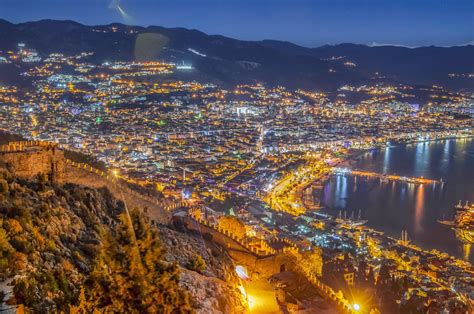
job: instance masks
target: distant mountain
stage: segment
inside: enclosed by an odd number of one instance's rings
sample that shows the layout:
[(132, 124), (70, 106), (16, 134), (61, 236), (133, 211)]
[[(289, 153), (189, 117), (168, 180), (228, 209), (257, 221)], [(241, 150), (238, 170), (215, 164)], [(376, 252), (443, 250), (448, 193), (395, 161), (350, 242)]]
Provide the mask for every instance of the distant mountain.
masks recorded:
[(415, 48), (409, 48), (397, 46), (380, 46), (370, 47), (362, 45), (344, 44), (335, 46), (326, 46), (314, 49), (316, 55), (323, 58), (328, 58), (332, 56), (346, 56), (347, 59), (357, 64), (359, 68), (370, 73), (378, 72), (390, 79), (404, 82), (412, 84), (431, 85), (438, 85), (445, 86), (456, 89), (460, 89), (464, 88), (474, 90), (474, 79), (451, 78), (447, 75), (451, 73), (461, 74), (474, 73), (474, 46), (470, 45), (465, 46), (445, 47), (435, 47), (435, 46)]
[(71, 21), (46, 20), (16, 24), (0, 19), (0, 50), (14, 49), (20, 41), (42, 53), (61, 52), (66, 53), (95, 52), (94, 60), (99, 62), (117, 60), (152, 59), (191, 63), (196, 69), (189, 77), (224, 83), (263, 82), (273, 85), (280, 84), (292, 87), (300, 87), (314, 89), (333, 89), (345, 84), (363, 84), (373, 80), (375, 73), (389, 81), (425, 85), (442, 85), (454, 89), (474, 90), (474, 80), (467, 78), (449, 78), (448, 73), (474, 73), (474, 46), (470, 45), (459, 47), (442, 48), (438, 47), (409, 48), (394, 46), (380, 46), (374, 47), (352, 44), (344, 44), (314, 48), (307, 48), (287, 42), (271, 40), (255, 41), (242, 41), (218, 35), (208, 35), (199, 31), (180, 28), (167, 28), (156, 26), (145, 27), (116, 24), (97, 26), (87, 26)]

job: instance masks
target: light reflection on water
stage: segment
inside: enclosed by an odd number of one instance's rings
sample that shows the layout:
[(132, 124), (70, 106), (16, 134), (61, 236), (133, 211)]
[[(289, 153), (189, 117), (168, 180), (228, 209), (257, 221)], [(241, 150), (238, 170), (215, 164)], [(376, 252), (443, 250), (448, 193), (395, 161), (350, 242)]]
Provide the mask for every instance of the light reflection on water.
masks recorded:
[[(415, 204), (415, 216), (414, 229), (416, 233), (417, 233), (422, 230), (423, 226), (421, 224), (421, 220), (424, 214), (424, 187), (423, 185), (419, 185), (415, 188), (417, 189)], [(413, 185), (415, 184), (411, 184), (409, 185)]]
[(384, 154), (383, 171), (384, 174), (387, 174), (389, 169), (388, 170), (388, 166), (390, 163), (390, 158), (391, 154), (390, 151), (391, 151), (389, 147), (386, 147), (385, 150)]
[[(474, 202), (474, 139), (462, 139), (420, 143), (408, 145), (400, 145), (390, 148), (365, 154), (351, 164), (351, 168), (381, 173), (396, 174), (410, 177), (414, 176), (435, 179), (443, 178), (444, 184), (430, 185), (419, 185), (396, 182), (382, 182), (378, 179), (369, 179), (361, 177), (345, 176), (333, 176), (324, 187), (321, 202), (326, 207), (325, 211), (336, 216), (340, 210), (347, 211), (348, 218), (353, 210), (356, 217), (359, 210), (362, 210), (362, 218), (369, 220), (368, 226), (383, 231), (392, 236), (400, 237), (401, 231), (406, 229), (411, 240), (418, 245), (427, 249), (435, 248), (463, 258), (465, 249), (460, 241), (456, 239), (454, 232), (449, 228), (436, 222), (439, 220), (450, 219), (453, 212), (453, 207), (460, 200)], [(473, 262), (472, 255), (469, 260)]]

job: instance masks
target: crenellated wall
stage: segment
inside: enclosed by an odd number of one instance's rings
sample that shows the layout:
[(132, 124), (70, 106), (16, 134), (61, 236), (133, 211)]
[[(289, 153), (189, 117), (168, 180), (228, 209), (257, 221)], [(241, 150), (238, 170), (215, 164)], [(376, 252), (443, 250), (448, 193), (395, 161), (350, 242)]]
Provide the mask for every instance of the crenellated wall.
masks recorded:
[(37, 141), (24, 141), (20, 142), (12, 142), (7, 145), (0, 145), (0, 161), (4, 162), (6, 167), (16, 175), (25, 178), (30, 178), (40, 174), (46, 174), (51, 181), (57, 181), (64, 177), (65, 167), (65, 159), (63, 151), (54, 144)]
[(203, 217), (202, 217), (200, 208), (196, 207), (189, 209), (188, 214), (189, 218), (193, 220), (198, 223), (208, 227), (228, 238), (236, 242), (241, 246), (250, 252), (258, 256), (268, 256), (276, 253), (276, 250), (270, 247), (266, 241), (262, 239), (259, 240), (257, 239), (246, 238), (245, 236), (235, 235), (232, 231), (222, 227), (222, 226), (213, 222), (209, 221)]
[[(207, 234), (211, 236), (213, 241), (218, 243), (226, 249), (229, 255), (234, 261), (236, 265), (244, 265), (248, 270), (250, 275), (255, 279), (262, 278), (267, 278), (274, 274), (284, 271), (293, 270), (293, 261), (290, 256), (282, 252), (278, 253), (274, 250), (268, 247), (268, 249), (263, 249), (262, 246), (253, 246), (243, 239), (238, 238), (222, 229), (220, 229), (216, 226), (209, 223), (205, 220), (200, 219), (196, 220), (195, 218), (189, 215), (182, 218), (185, 226), (189, 229), (203, 234)], [(196, 210), (190, 209), (193, 214)]]
[(143, 210), (149, 218), (156, 222), (164, 223), (170, 219), (168, 211), (180, 206), (186, 206), (187, 202), (171, 203), (166, 203), (161, 199), (148, 196), (137, 192), (129, 187), (126, 183), (121, 181), (117, 176), (112, 173), (102, 171), (93, 167), (88, 164), (75, 162), (66, 158), (63, 151), (57, 144), (48, 142), (36, 141), (21, 141), (19, 142), (11, 142), (6, 145), (0, 145), (0, 164), (6, 167), (18, 177), (27, 178), (32, 178), (40, 174), (46, 174), (50, 180), (54, 181), (60, 184), (65, 183), (73, 183), (88, 186), (92, 188), (96, 188), (107, 187), (112, 193), (116, 197), (123, 200), (132, 208), (139, 208)]

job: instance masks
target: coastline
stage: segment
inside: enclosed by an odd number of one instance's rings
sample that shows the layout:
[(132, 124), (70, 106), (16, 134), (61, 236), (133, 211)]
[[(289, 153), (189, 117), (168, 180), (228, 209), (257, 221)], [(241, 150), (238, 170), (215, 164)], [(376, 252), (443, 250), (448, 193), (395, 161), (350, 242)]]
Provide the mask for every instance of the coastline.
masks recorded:
[[(340, 166), (349, 168), (351, 167), (351, 163), (355, 161), (363, 155), (372, 150), (380, 150), (390, 146), (386, 144), (378, 145), (371, 148), (363, 149), (358, 149), (353, 152), (349, 153), (344, 159), (331, 166)], [(431, 142), (451, 140), (468, 139), (474, 139), (474, 135), (461, 135), (463, 136), (458, 136), (440, 137), (432, 139), (417, 140), (408, 142), (398, 142), (394, 145), (390, 145), (393, 147), (399, 145), (408, 145), (421, 143), (426, 142)], [(313, 185), (319, 185), (323, 186), (329, 181), (331, 173), (329, 172), (309, 183), (302, 191)], [(319, 210), (325, 207), (323, 206), (319, 206)]]
[[(427, 253), (432, 253), (432, 251), (436, 251), (440, 254), (447, 254), (451, 255), (455, 258), (460, 261), (466, 262), (472, 265), (472, 258), (466, 258), (461, 255), (452, 255), (454, 253), (445, 253), (449, 251), (447, 251), (442, 248), (438, 248), (435, 246), (427, 245), (427, 247), (423, 246), (420, 246), (420, 243), (417, 244), (411, 243), (408, 246)], [(470, 141), (474, 139), (474, 136), (460, 136), (458, 137), (448, 137), (433, 139), (428, 141), (424, 140), (417, 141), (411, 142), (402, 142), (398, 143), (394, 146), (417, 144), (425, 142), (441, 142), (451, 140), (462, 140), (464, 139)], [(366, 153), (370, 151), (375, 148), (360, 150), (347, 155), (345, 159), (334, 165), (340, 166), (351, 167), (353, 161), (356, 160)], [(380, 230), (384, 228), (377, 228), (364, 226), (364, 228), (374, 231), (379, 232), (384, 234), (384, 237), (389, 238), (395, 240), (392, 235), (387, 235), (385, 231)], [(326, 214), (334, 218), (336, 218), (335, 214), (329, 214), (327, 210), (328, 206), (321, 204), (320, 209)], [(320, 185), (325, 186), (330, 179), (330, 175), (326, 180), (319, 180), (316, 184)], [(381, 150), (390, 145), (380, 145), (374, 149)], [(318, 197), (322, 200), (323, 199), (322, 194)], [(462, 245), (464, 243), (459, 243)]]
[[(363, 149), (358, 149), (353, 152), (349, 153), (344, 159), (331, 166), (351, 167), (351, 163), (355, 161), (363, 155), (372, 150), (376, 150), (379, 151), (388, 147), (392, 147), (400, 145), (408, 145), (421, 143), (426, 142), (431, 142), (451, 140), (468, 139), (474, 139), (474, 135), (463, 135), (461, 136), (457, 136), (441, 137), (430, 139), (417, 140), (404, 142), (398, 142), (394, 145), (389, 145), (385, 144), (377, 145), (371, 148)], [(329, 179), (330, 173), (327, 173), (314, 181), (307, 186), (309, 186), (314, 184), (325, 185)]]

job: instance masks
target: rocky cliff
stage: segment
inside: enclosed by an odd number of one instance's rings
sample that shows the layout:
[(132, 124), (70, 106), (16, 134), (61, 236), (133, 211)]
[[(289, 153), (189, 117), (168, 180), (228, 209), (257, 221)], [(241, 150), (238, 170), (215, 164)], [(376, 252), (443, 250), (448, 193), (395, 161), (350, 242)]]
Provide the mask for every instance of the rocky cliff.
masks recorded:
[(4, 163), (0, 165), (0, 278), (3, 282), (0, 286), (0, 308), (14, 310), (18, 308), (39, 312), (56, 312), (87, 313), (96, 309), (104, 311), (161, 312), (187, 312), (194, 311), (203, 313), (242, 312), (244, 308), (232, 274), (232, 264), (223, 249), (194, 235), (166, 225), (152, 226), (151, 220), (135, 209), (126, 210), (125, 204), (114, 196), (106, 187), (93, 188), (65, 182), (53, 183), (45, 176), (40, 175), (27, 179), (19, 177), (7, 169)]

